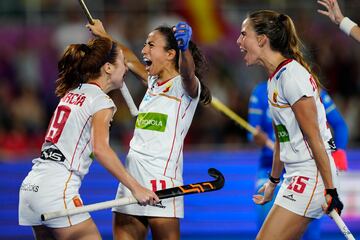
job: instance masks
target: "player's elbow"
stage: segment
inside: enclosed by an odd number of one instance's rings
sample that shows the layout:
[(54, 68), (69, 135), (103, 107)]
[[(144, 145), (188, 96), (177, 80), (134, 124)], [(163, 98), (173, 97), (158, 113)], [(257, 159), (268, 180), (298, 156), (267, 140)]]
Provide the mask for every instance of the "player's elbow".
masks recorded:
[(106, 151), (107, 152), (109, 148), (108, 144), (96, 142), (94, 143), (93, 144), (93, 155), (98, 159), (102, 158), (102, 156), (106, 155)]

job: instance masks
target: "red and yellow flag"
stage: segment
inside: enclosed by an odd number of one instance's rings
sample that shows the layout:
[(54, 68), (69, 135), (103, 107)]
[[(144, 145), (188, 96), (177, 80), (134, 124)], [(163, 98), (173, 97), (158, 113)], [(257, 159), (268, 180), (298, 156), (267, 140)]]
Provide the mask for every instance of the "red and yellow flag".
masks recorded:
[(175, 4), (177, 5), (177, 9), (180, 15), (182, 15), (191, 26), (193, 30), (193, 35), (195, 39), (198, 43), (207, 44), (211, 45), (216, 43), (221, 40), (228, 30), (226, 22), (222, 15), (222, 12), (218, 1), (214, 0), (185, 0), (179, 1), (177, 0)]

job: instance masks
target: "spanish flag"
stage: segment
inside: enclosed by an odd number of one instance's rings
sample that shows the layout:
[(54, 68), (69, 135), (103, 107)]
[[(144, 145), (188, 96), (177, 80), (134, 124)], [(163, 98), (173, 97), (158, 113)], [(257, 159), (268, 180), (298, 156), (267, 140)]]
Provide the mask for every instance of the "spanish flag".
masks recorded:
[(228, 31), (228, 27), (224, 18), (223, 18), (219, 3), (219, 1), (215, 0), (175, 0), (174, 3), (179, 14), (183, 16), (193, 29), (193, 35), (196, 42), (201, 44), (212, 45), (218, 43)]

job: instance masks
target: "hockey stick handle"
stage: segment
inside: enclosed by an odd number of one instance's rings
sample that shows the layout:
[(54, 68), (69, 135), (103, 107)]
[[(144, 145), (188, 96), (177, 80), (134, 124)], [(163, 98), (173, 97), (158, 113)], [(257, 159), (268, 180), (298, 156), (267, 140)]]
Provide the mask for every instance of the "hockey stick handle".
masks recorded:
[[(124, 80), (123, 85), (120, 89), (120, 90), (127, 105), (130, 111), (131, 115), (135, 117), (136, 116), (138, 115), (138, 110), (128, 89)], [(87, 18), (88, 22), (92, 25), (94, 24), (94, 22), (93, 18), (88, 9), (84, 1), (85, 0), (79, 0), (79, 3), (83, 10)]]
[[(223, 113), (231, 119), (237, 123), (255, 136), (258, 132), (258, 130), (252, 126), (246, 121), (229, 108), (218, 99), (217, 98), (213, 96), (212, 99), (211, 105), (216, 109)], [(268, 138), (265, 144), (266, 144), (266, 146), (272, 150), (274, 150), (274, 142), (270, 139)]]
[(340, 230), (344, 235), (346, 239), (351, 240), (355, 240), (354, 236), (352, 234), (348, 228), (345, 223), (336, 211), (333, 209), (329, 214), (329, 215), (334, 221)]
[[(185, 185), (167, 189), (156, 191), (157, 196), (161, 199), (163, 199), (191, 194), (206, 192), (215, 191), (221, 189), (224, 185), (225, 181), (224, 177), (221, 172), (213, 168), (208, 169), (208, 174), (216, 179), (213, 181), (203, 182)], [(127, 205), (137, 203), (137, 200), (132, 196), (122, 198), (98, 203), (70, 209), (66, 209), (58, 211), (45, 213), (41, 215), (42, 222), (44, 221), (60, 217), (100, 210), (114, 207)]]
[(96, 203), (97, 204), (92, 204), (80, 207), (79, 207), (57, 211), (45, 213), (41, 215), (42, 222), (43, 221), (44, 221), (56, 218), (67, 216), (84, 213), (87, 212), (95, 211), (103, 209), (111, 208), (115, 206), (122, 206), (137, 203), (137, 200), (132, 196), (128, 196), (130, 197), (126, 197), (108, 201)]
[(94, 24), (93, 18), (90, 13), (84, 1), (85, 0), (79, 0), (80, 5), (82, 8), (87, 18), (89, 23), (92, 25)]
[(123, 84), (123, 85), (120, 89), (120, 90), (125, 101), (127, 105), (132, 116), (135, 117), (138, 115), (138, 109), (134, 102), (134, 101), (124, 81)]

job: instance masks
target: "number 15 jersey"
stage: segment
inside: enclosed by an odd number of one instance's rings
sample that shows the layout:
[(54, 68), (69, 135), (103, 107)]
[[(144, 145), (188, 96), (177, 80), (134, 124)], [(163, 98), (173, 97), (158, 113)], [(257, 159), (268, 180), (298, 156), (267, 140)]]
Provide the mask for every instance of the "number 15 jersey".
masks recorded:
[(301, 129), (292, 110), (291, 106), (304, 96), (314, 98), (317, 110), (317, 119), (322, 139), (327, 150), (330, 151), (330, 146), (329, 141), (331, 141), (332, 137), (330, 130), (328, 127), (325, 110), (320, 98), (318, 89), (314, 79), (300, 63), (291, 59), (287, 59), (278, 67), (273, 75), (268, 79), (268, 99), (270, 108), (270, 112), (277, 132), (280, 145), (280, 158), (282, 162), (288, 163), (303, 162), (314, 158), (306, 138)]

